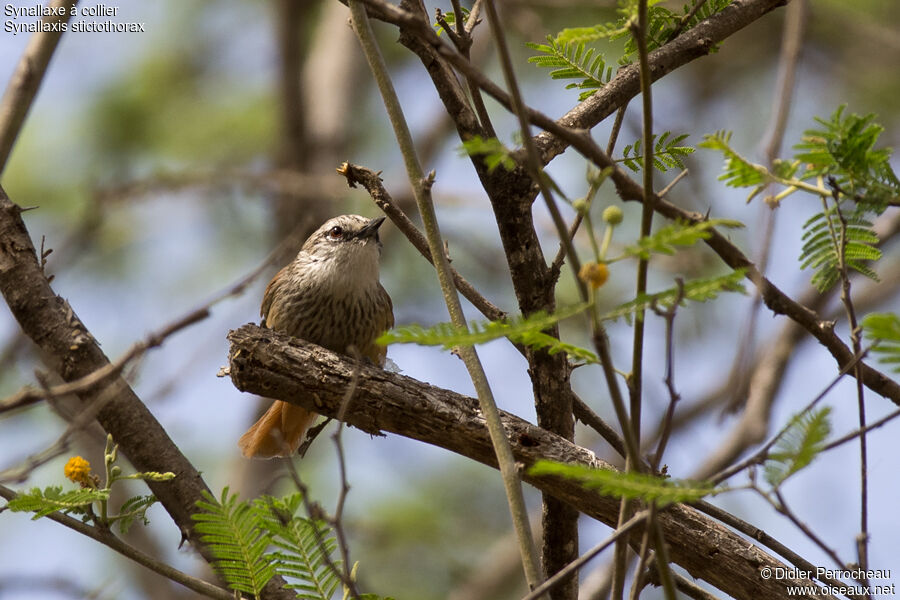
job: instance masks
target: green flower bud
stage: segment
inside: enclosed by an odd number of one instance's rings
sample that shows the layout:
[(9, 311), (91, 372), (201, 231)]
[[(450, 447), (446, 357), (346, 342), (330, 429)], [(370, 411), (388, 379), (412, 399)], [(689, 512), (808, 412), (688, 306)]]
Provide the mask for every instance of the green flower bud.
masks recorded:
[(585, 198), (579, 198), (572, 203), (573, 207), (578, 214), (582, 215), (586, 214), (587, 210), (589, 209), (589, 205)]
[(623, 211), (617, 206), (609, 206), (603, 211), (602, 215), (603, 221), (610, 225), (614, 226), (619, 224), (623, 221), (624, 215)]

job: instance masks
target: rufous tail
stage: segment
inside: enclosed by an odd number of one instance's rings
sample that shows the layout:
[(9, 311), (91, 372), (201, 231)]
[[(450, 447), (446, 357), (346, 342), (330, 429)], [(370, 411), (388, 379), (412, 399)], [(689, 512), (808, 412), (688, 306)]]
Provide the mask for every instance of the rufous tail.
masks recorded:
[(307, 431), (317, 416), (316, 414), (300, 407), (281, 401), (276, 400), (262, 417), (245, 432), (241, 437), (238, 444), (244, 457), (265, 459), (277, 457), (285, 457), (293, 455), (299, 447)]

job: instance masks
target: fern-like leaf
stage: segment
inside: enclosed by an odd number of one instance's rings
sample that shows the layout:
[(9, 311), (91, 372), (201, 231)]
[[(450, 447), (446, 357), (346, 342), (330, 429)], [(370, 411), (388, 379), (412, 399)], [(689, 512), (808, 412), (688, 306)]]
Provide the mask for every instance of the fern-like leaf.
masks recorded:
[(619, 36), (627, 34), (627, 28), (608, 23), (585, 27), (567, 28), (562, 30), (552, 39), (558, 44), (584, 44), (596, 42), (605, 39), (614, 39)]
[(588, 349), (564, 342), (548, 334), (538, 331), (530, 331), (525, 333), (512, 335), (508, 337), (515, 343), (519, 343), (537, 350), (546, 349), (548, 354), (552, 355), (563, 352), (575, 360), (581, 361), (585, 364), (597, 363), (599, 359), (596, 355)]
[(707, 134), (698, 146), (720, 152), (725, 157), (724, 172), (717, 178), (730, 187), (753, 187), (746, 201), (751, 201), (755, 196), (762, 192), (765, 187), (771, 180), (768, 170), (764, 166), (753, 163), (746, 159), (733, 149), (730, 144), (731, 132), (721, 131), (714, 134)]
[[(665, 131), (658, 138), (655, 133), (652, 139), (654, 140), (653, 163), (655, 168), (662, 172), (666, 172), (670, 169), (674, 168), (685, 169), (683, 158), (695, 151), (694, 147), (678, 145), (689, 136), (684, 134), (670, 138), (671, 132)], [(641, 151), (642, 140), (638, 139), (635, 143), (625, 146), (623, 153), (623, 158), (617, 160), (633, 171), (638, 173), (643, 165), (644, 156)]]
[(853, 200), (860, 203), (861, 208), (880, 214), (889, 201), (900, 195), (900, 183), (889, 162), (892, 152), (890, 148), (874, 148), (884, 128), (874, 122), (875, 115), (845, 114), (846, 105), (842, 105), (827, 119), (815, 118), (821, 127), (805, 131), (802, 141), (794, 147), (799, 151), (796, 158), (809, 166), (804, 176), (833, 176), (841, 188), (850, 194)]
[[(723, 276), (693, 280), (685, 283), (681, 288), (682, 305), (688, 301), (703, 302), (717, 298), (722, 292), (733, 292), (746, 293), (742, 281), (745, 275), (745, 270), (739, 269)], [(646, 310), (653, 306), (663, 309), (671, 307), (679, 295), (679, 287), (675, 287), (653, 294), (643, 294), (632, 300), (621, 305), (601, 316), (601, 320), (614, 320), (623, 317), (630, 321), (631, 316), (641, 310)]]
[(598, 490), (605, 495), (631, 499), (640, 499), (646, 502), (655, 502), (661, 506), (674, 503), (695, 501), (720, 492), (710, 483), (667, 479), (647, 474), (637, 473), (629, 473), (607, 469), (596, 469), (581, 465), (568, 464), (545, 460), (540, 460), (529, 469), (529, 474), (537, 476), (556, 476), (579, 481), (585, 488)]
[[(651, 1), (648, 12), (647, 41), (648, 50), (651, 51), (667, 43), (672, 35), (679, 28), (683, 32), (697, 25), (702, 21), (719, 12), (729, 5), (732, 0), (692, 0), (683, 6), (681, 13), (676, 12), (663, 6), (654, 6), (655, 2)], [(634, 59), (637, 53), (637, 48), (633, 36), (629, 35), (625, 44), (625, 55), (623, 59), (630, 62)], [(631, 3), (620, 11), (622, 18), (619, 23), (625, 23), (628, 19), (636, 18), (636, 3)], [(690, 16), (698, 2), (703, 4), (700, 8)], [(713, 47), (710, 51), (714, 52), (718, 49)]]
[(42, 490), (36, 487), (27, 492), (21, 493), (7, 503), (6, 507), (15, 512), (35, 512), (32, 521), (58, 511), (69, 513), (84, 514), (94, 502), (109, 499), (109, 490), (84, 488), (63, 492), (61, 486), (50, 486)]
[(900, 318), (895, 314), (885, 313), (867, 315), (862, 322), (866, 337), (874, 343), (873, 352), (880, 355), (879, 362), (893, 366), (892, 371), (900, 374)]
[(122, 534), (126, 534), (135, 520), (140, 519), (146, 526), (149, 522), (146, 516), (146, 512), (158, 499), (153, 495), (145, 495), (132, 497), (125, 501), (119, 511), (119, 515), (116, 521)]
[(546, 348), (550, 353), (565, 352), (577, 359), (592, 362), (596, 362), (596, 356), (588, 350), (564, 343), (554, 337), (541, 332), (562, 320), (584, 311), (590, 304), (584, 303), (549, 314), (540, 311), (527, 317), (516, 317), (506, 321), (472, 322), (467, 329), (455, 327), (452, 323), (441, 323), (429, 328), (413, 325), (396, 328), (384, 334), (378, 339), (378, 343), (386, 345), (394, 343), (415, 343), (421, 345), (441, 346), (448, 350), (458, 346), (468, 346), (481, 344), (505, 337), (516, 343), (520, 343), (537, 348)]
[(257, 511), (246, 502), (238, 502), (237, 494), (231, 495), (227, 486), (222, 493), (221, 501), (217, 501), (210, 493), (204, 492), (204, 500), (197, 501), (197, 507), (201, 510), (191, 515), (203, 542), (207, 544), (215, 557), (214, 566), (232, 589), (258, 597), (263, 588), (275, 573), (275, 565), (271, 556), (264, 554), (270, 543), (269, 532), (261, 526)]
[(841, 252), (841, 235), (845, 237), (843, 248), (843, 261), (846, 266), (878, 282), (877, 274), (862, 261), (876, 261), (882, 256), (881, 251), (873, 245), (880, 241), (872, 228), (872, 223), (866, 220), (857, 212), (845, 215), (843, 223), (836, 207), (832, 206), (826, 210), (813, 216), (804, 224), (803, 245), (800, 257), (801, 269), (812, 268), (815, 272), (811, 280), (814, 287), (821, 292), (826, 291), (840, 279)]
[(530, 48), (541, 53), (531, 57), (527, 61), (540, 67), (553, 69), (550, 74), (552, 79), (563, 80), (578, 80), (567, 84), (566, 89), (576, 88), (584, 90), (578, 100), (584, 100), (606, 84), (613, 76), (613, 67), (607, 65), (603, 56), (593, 48), (589, 48), (584, 41), (566, 41), (566, 37), (562, 39), (548, 36), (548, 44), (539, 44), (531, 43), (525, 44)]
[(299, 493), (282, 498), (264, 497), (255, 501), (254, 505), (260, 516), (262, 525), (268, 530), (273, 544), (279, 549), (273, 555), (276, 559), (276, 571), (279, 575), (298, 581), (287, 584), (288, 588), (296, 590), (299, 598), (306, 600), (330, 600), (341, 583), (335, 570), (341, 563), (331, 557), (337, 546), (334, 532), (329, 530), (324, 523), (303, 518), (296, 515), (302, 503), (302, 497)]
[(715, 227), (734, 228), (740, 228), (745, 226), (739, 221), (726, 219), (711, 219), (697, 223), (679, 222), (672, 223), (661, 228), (652, 235), (639, 239), (637, 244), (626, 247), (622, 256), (615, 259), (616, 260), (626, 257), (636, 257), (648, 259), (652, 253), (674, 254), (677, 246), (691, 246), (702, 240), (708, 239), (711, 234), (709, 230)]
[(830, 420), (830, 406), (818, 410), (801, 413), (793, 417), (789, 427), (776, 444), (774, 450), (770, 452), (764, 468), (764, 474), (767, 482), (773, 487), (778, 487), (789, 477), (810, 464), (824, 447), (824, 443), (831, 431)]

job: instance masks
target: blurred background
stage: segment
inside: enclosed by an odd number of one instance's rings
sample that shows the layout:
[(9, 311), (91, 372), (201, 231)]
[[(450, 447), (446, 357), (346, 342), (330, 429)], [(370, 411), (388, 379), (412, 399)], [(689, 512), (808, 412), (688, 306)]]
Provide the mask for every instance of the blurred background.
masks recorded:
[[(63, 36), (1, 182), (13, 202), (38, 208), (24, 215), (34, 243), (54, 249), (46, 264), (57, 293), (66, 299), (111, 358), (231, 286), (259, 265), (282, 240), (292, 235), (295, 243), (241, 295), (216, 306), (211, 317), (168, 339), (127, 372), (138, 394), (217, 494), (226, 484), (246, 497), (290, 490), (276, 463), (242, 460), (235, 443), (264, 405), (215, 375), (226, 360), (228, 330), (256, 320), (264, 286), (307, 234), (330, 216), (350, 212), (373, 216), (379, 211), (362, 191), (350, 190), (334, 170), (344, 159), (382, 172), (387, 189), (415, 217), (409, 185), (382, 104), (348, 24), (349, 10), (337, 1), (161, 1), (121, 4), (115, 22), (145, 22), (146, 33), (70, 33)], [(391, 435), (377, 439), (350, 429), (344, 434), (351, 485), (345, 521), (363, 590), (401, 598), (515, 598), (524, 590), (498, 473), (436, 448)], [(795, 92), (781, 154), (785, 157), (816, 116), (827, 117), (843, 102), (852, 113), (876, 113), (885, 130), (880, 144), (895, 147), (900, 136), (900, 6), (894, 0), (818, 0), (808, 12)], [(436, 169), (434, 200), (455, 267), (495, 304), (512, 313), (517, 308), (490, 207), (421, 63), (396, 42), (395, 28), (374, 23), (427, 170)], [(782, 8), (730, 38), (718, 51), (665, 77), (654, 86), (654, 131), (692, 134), (685, 143), (696, 145), (704, 133), (733, 129), (733, 146), (759, 163), (772, 112), (784, 18)], [(677, 314), (676, 380), (685, 413), (664, 460), (673, 476), (689, 476), (730, 432), (736, 416), (727, 410), (741, 373), (753, 360), (753, 346), (764, 352), (785, 322), (765, 310), (751, 323), (752, 296), (728, 295), (711, 304), (687, 307)], [(0, 516), (0, 598), (188, 598), (190, 594), (56, 523), (7, 512)], [(577, 104), (578, 94), (529, 63), (525, 42), (541, 42), (561, 29), (615, 20), (613, 1), (515, 0), (500, 3), (526, 102), (555, 118)], [(846, 560), (854, 560), (859, 508), (858, 447), (850, 443), (822, 458), (785, 487), (786, 498), (800, 517)], [(687, 160), (690, 172), (668, 198), (691, 209), (746, 222), (731, 238), (751, 257), (762, 251), (770, 208), (718, 183), (720, 157), (700, 149)], [(394, 299), (396, 322), (429, 325), (449, 319), (429, 264), (388, 223), (381, 280)], [(894, 517), (899, 457), (894, 424), (870, 435), (871, 568), (900, 570), (900, 522)], [(769, 278), (794, 298), (806, 292), (811, 273), (798, 271), (801, 225), (819, 209), (817, 200), (796, 195), (775, 211)], [(0, 423), (0, 470), (13, 466), (56, 440), (65, 427), (63, 402), (4, 415)], [(833, 359), (819, 345), (798, 344), (774, 406), (776, 428), (811, 400), (837, 374)], [(534, 421), (531, 388), (522, 357), (504, 340), (479, 349), (500, 407)], [(750, 492), (732, 492), (714, 501), (773, 535), (816, 565), (833, 566), (807, 538)], [(464, 393), (474, 393), (462, 363), (451, 354), (428, 348), (393, 346), (388, 355), (406, 375)], [(5, 307), (0, 310), (0, 398), (33, 381), (41, 360)], [(180, 534), (160, 507), (153, 507), (148, 528), (133, 527), (130, 541), (192, 573), (206, 576), (203, 562), (178, 545)], [(699, 248), (653, 262), (650, 291), (672, 287), (674, 279), (725, 274), (726, 268), (707, 249)], [(649, 319), (644, 426), (652, 433), (665, 410), (663, 323)], [(299, 466), (319, 502), (333, 508), (338, 486), (334, 446), (322, 435)], [(897, 310), (897, 244), (886, 244), (878, 293), (861, 285), (866, 311)], [(88, 430), (67, 454), (33, 472), (22, 488), (60, 482), (66, 456), (78, 453), (102, 465), (102, 435)], [(553, 162), (548, 171), (573, 200), (586, 192), (584, 160), (571, 150)], [(837, 434), (853, 430), (857, 421), (854, 385), (845, 379), (827, 396)], [(614, 422), (599, 372), (584, 368), (573, 375), (577, 390), (594, 410)], [(0, 82), (7, 83), (29, 37), (0, 31)], [(631, 267), (617, 262), (602, 295), (608, 309), (631, 297)], [(499, 83), (502, 79), (485, 24), (479, 28), (472, 58)], [(620, 321), (610, 326), (614, 356), (623, 371), (630, 360), (631, 327)], [(639, 102), (626, 115), (616, 154), (640, 137)], [(501, 141), (513, 146), (515, 120), (487, 99)], [(628, 243), (638, 234), (639, 206), (622, 206), (627, 216), (613, 243)], [(618, 465), (620, 461), (593, 432), (579, 426), (577, 442)], [(534, 208), (549, 258), (559, 243), (541, 201)], [(584, 518), (580, 545), (586, 549), (609, 534), (609, 528)], [(604, 557), (582, 571), (587, 591), (604, 578)], [(587, 345), (586, 330), (577, 319), (563, 325), (563, 338)], [(870, 422), (894, 408), (888, 401), (868, 394)], [(558, 296), (561, 306), (578, 300), (566, 270)], [(611, 188), (602, 188), (595, 210), (618, 202)], [(605, 147), (610, 122), (595, 128), (595, 138)], [(601, 48), (613, 64), (622, 44)], [(527, 488), (527, 499), (537, 515), (539, 495)], [(451, 10), (449, 2), (427, 2), (429, 9)], [(660, 188), (677, 173), (656, 176)], [(587, 238), (577, 238), (579, 248), (589, 253)]]

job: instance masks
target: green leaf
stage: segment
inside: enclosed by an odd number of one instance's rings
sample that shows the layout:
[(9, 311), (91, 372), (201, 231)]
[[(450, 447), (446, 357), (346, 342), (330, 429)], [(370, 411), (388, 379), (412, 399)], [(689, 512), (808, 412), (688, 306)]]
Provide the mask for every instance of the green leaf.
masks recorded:
[(735, 228), (741, 228), (745, 226), (739, 221), (727, 219), (710, 219), (697, 223), (677, 222), (664, 226), (651, 235), (640, 239), (636, 245), (626, 246), (622, 256), (611, 260), (619, 260), (625, 257), (636, 257), (648, 259), (652, 253), (674, 254), (676, 246), (688, 246), (693, 245), (702, 240), (708, 239), (712, 234), (708, 231), (714, 227)]
[(135, 519), (140, 519), (145, 526), (149, 523), (146, 514), (147, 509), (157, 502), (157, 498), (153, 495), (145, 495), (132, 497), (125, 501), (119, 511), (119, 513), (115, 518), (115, 522), (118, 524), (120, 531), (123, 535), (127, 533)]
[[(667, 131), (661, 134), (657, 140), (657, 134), (653, 135), (654, 144), (653, 159), (654, 168), (662, 172), (666, 172), (672, 168), (685, 169), (683, 158), (696, 150), (692, 147), (679, 145), (689, 134), (683, 134), (670, 139), (671, 132)], [(639, 138), (635, 143), (625, 146), (623, 153), (623, 158), (617, 160), (633, 171), (638, 172), (642, 168), (644, 157), (641, 152), (641, 142)]]
[(147, 509), (157, 503), (156, 496), (152, 494), (145, 496), (135, 496), (126, 500), (123, 504), (114, 520), (119, 526), (119, 530), (123, 535), (127, 533), (136, 519), (140, 519), (144, 525), (149, 525), (150, 521), (147, 518)]
[[(678, 27), (683, 32), (692, 28), (702, 21), (719, 12), (729, 5), (732, 0), (692, 0), (683, 6), (681, 14), (663, 6), (655, 6), (660, 0), (649, 2), (647, 33), (647, 44), (649, 52), (667, 43)], [(629, 30), (625, 27), (625, 33), (621, 37), (627, 35), (625, 46), (624, 62), (630, 62), (636, 59), (637, 53), (637, 46)], [(619, 23), (623, 25), (629, 20), (637, 18), (637, 2), (629, 2), (619, 11), (622, 16)], [(699, 2), (703, 4), (688, 18)], [(713, 53), (718, 48), (712, 48)]]
[(6, 506), (14, 512), (34, 512), (33, 520), (37, 519), (58, 511), (81, 514), (86, 512), (89, 507), (95, 502), (109, 499), (109, 490), (84, 488), (63, 492), (61, 486), (49, 486), (42, 490), (36, 487), (27, 492), (19, 493), (16, 498), (9, 501)]
[(504, 146), (497, 138), (489, 138), (485, 139), (477, 135), (462, 143), (460, 150), (460, 156), (484, 156), (486, 165), (490, 174), (499, 166), (508, 171), (512, 171), (516, 168), (517, 164), (509, 149)]
[(508, 337), (515, 343), (519, 343), (537, 350), (546, 349), (548, 354), (552, 355), (563, 352), (575, 360), (581, 361), (585, 364), (590, 364), (599, 362), (598, 357), (590, 350), (571, 344), (560, 341), (559, 339), (539, 331), (530, 331), (522, 334), (515, 334)]
[(825, 407), (818, 410), (804, 412), (794, 416), (791, 420), (789, 427), (775, 445), (774, 450), (770, 453), (764, 467), (765, 478), (772, 487), (778, 487), (789, 477), (810, 464), (824, 447), (824, 443), (831, 431), (830, 420), (830, 407)]
[(842, 191), (848, 194), (851, 199), (860, 204), (860, 208), (878, 214), (884, 211), (888, 201), (896, 199), (900, 192), (900, 183), (890, 164), (892, 149), (875, 147), (884, 128), (874, 122), (875, 115), (845, 114), (846, 105), (842, 105), (827, 119), (815, 118), (821, 127), (805, 131), (802, 141), (794, 147), (799, 151), (794, 157), (807, 165), (806, 177), (834, 177)]
[(843, 261), (846, 267), (878, 282), (877, 274), (867, 265), (860, 261), (874, 261), (881, 258), (882, 252), (873, 245), (879, 243), (879, 238), (872, 228), (872, 223), (866, 220), (856, 211), (842, 216), (834, 205), (821, 213), (817, 213), (804, 224), (803, 245), (799, 259), (801, 269), (811, 268), (815, 270), (811, 282), (820, 292), (824, 292), (840, 280), (841, 252), (841, 238), (845, 238), (843, 246)]
[(578, 37), (561, 31), (560, 37), (547, 36), (548, 44), (527, 43), (526, 46), (542, 54), (528, 58), (528, 62), (540, 67), (553, 69), (550, 74), (552, 79), (561, 80), (577, 80), (567, 85), (566, 89), (576, 88), (588, 91), (582, 93), (579, 100), (583, 100), (605, 85), (613, 77), (613, 67), (607, 65), (602, 55), (593, 48), (587, 47), (585, 41), (590, 39), (590, 35), (584, 33), (590, 28), (580, 28)]
[[(723, 292), (735, 292), (746, 293), (742, 282), (745, 275), (745, 269), (738, 269), (729, 274), (723, 276), (693, 280), (685, 283), (682, 287), (682, 306), (688, 301), (703, 302), (717, 298)], [(601, 320), (613, 320), (623, 317), (630, 320), (631, 315), (639, 311), (648, 309), (654, 305), (663, 310), (672, 306), (680, 293), (677, 286), (661, 292), (650, 294), (642, 294), (635, 299), (621, 305), (601, 316)]]
[(725, 159), (724, 172), (717, 178), (730, 187), (754, 187), (753, 191), (747, 199), (747, 203), (756, 195), (762, 191), (763, 187), (771, 181), (768, 171), (764, 166), (753, 163), (743, 157), (730, 146), (731, 132), (721, 131), (711, 135), (707, 134), (698, 146), (702, 148), (710, 149), (722, 153)]
[(341, 562), (331, 557), (337, 547), (335, 533), (322, 522), (298, 517), (296, 513), (302, 504), (302, 495), (297, 493), (281, 499), (266, 496), (255, 501), (254, 505), (260, 516), (262, 525), (268, 530), (273, 544), (279, 549), (274, 555), (276, 559), (276, 573), (297, 582), (288, 584), (288, 588), (296, 590), (301, 599), (331, 600), (341, 581), (335, 569), (340, 567)]
[(595, 469), (582, 465), (568, 464), (545, 460), (539, 460), (528, 470), (529, 474), (535, 476), (556, 476), (579, 481), (585, 488), (598, 490), (605, 495), (631, 499), (640, 499), (646, 502), (655, 502), (660, 506), (682, 502), (694, 502), (721, 491), (709, 483), (669, 479), (642, 473), (629, 473), (607, 469)]
[[(452, 27), (456, 24), (456, 15), (453, 11), (443, 13), (444, 20), (446, 24)], [(436, 29), (438, 37), (444, 32), (444, 28), (439, 22), (435, 22), (432, 26)], [(470, 10), (464, 7), (461, 7), (462, 17), (465, 22), (469, 19)]]
[(515, 343), (520, 343), (537, 348), (549, 348), (550, 353), (565, 352), (580, 360), (595, 362), (597, 357), (588, 350), (564, 343), (553, 337), (542, 332), (562, 320), (580, 313), (589, 307), (590, 303), (582, 303), (550, 314), (540, 311), (529, 316), (512, 318), (506, 321), (470, 322), (468, 329), (457, 327), (450, 323), (441, 323), (427, 329), (417, 325), (412, 325), (396, 328), (384, 334), (378, 339), (378, 343), (385, 345), (396, 343), (413, 343), (421, 345), (441, 346), (448, 350), (460, 346), (480, 345), (505, 336)]
[(229, 495), (229, 488), (225, 486), (220, 502), (207, 492), (203, 493), (205, 500), (197, 501), (198, 512), (191, 515), (196, 524), (196, 529), (201, 535), (201, 540), (208, 545), (215, 558), (213, 565), (232, 589), (258, 597), (263, 588), (276, 572), (273, 558), (265, 553), (270, 543), (270, 534), (261, 524), (256, 510), (246, 502), (237, 502), (237, 494)]
[(895, 365), (891, 370), (896, 373), (900, 373), (900, 317), (891, 313), (873, 313), (865, 317), (862, 322), (866, 337), (872, 341), (874, 345), (872, 352), (880, 355), (879, 362), (884, 364)]

